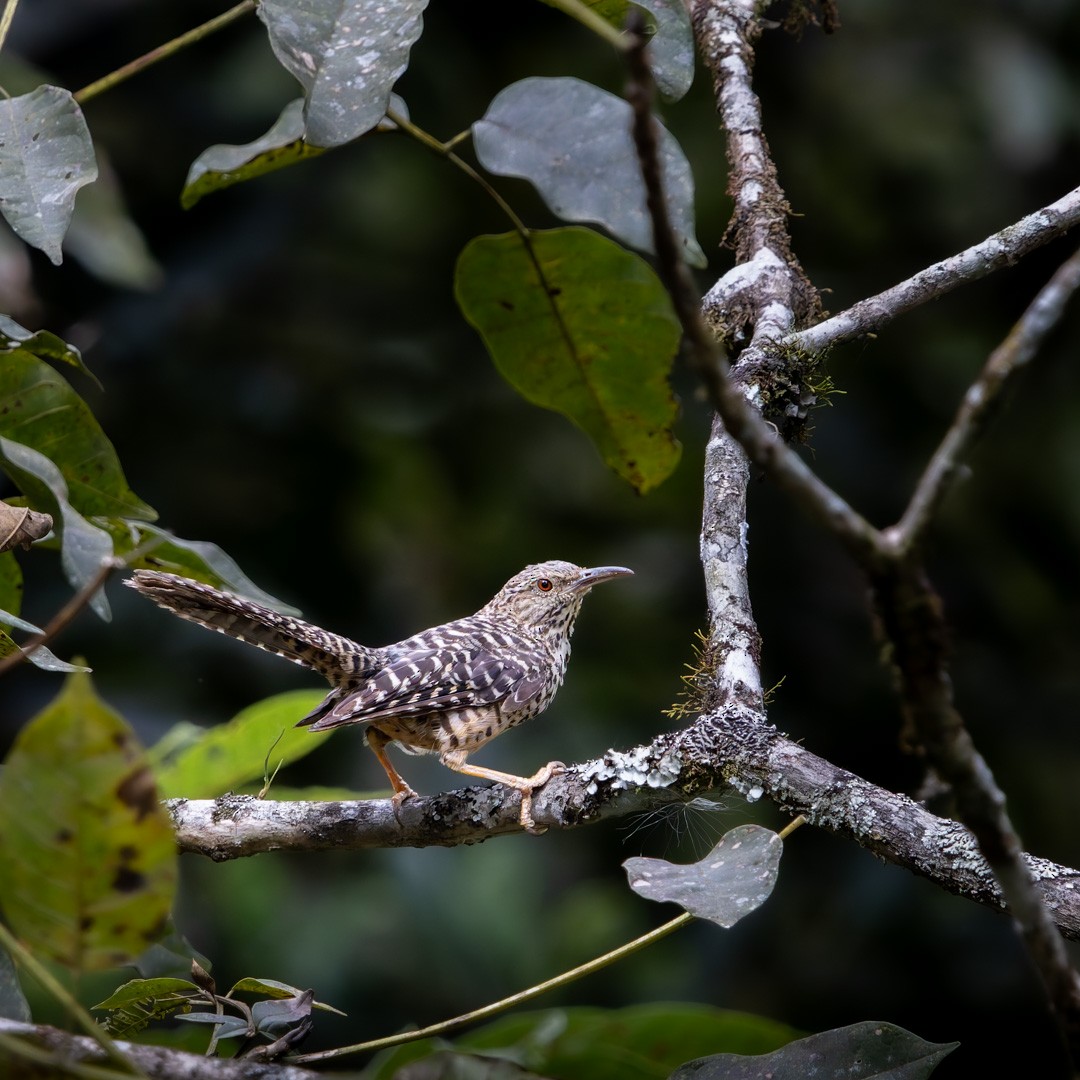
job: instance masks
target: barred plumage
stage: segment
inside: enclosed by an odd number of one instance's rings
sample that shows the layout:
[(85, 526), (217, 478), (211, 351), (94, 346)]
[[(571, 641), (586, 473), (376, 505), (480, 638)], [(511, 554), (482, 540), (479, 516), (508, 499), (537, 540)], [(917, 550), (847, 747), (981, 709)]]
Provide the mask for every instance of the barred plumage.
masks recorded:
[(562, 683), (570, 654), (570, 637), (585, 594), (597, 584), (633, 572), (623, 567), (584, 568), (558, 560), (530, 566), (510, 579), (488, 603), (474, 614), (421, 632), (396, 644), (374, 649), (236, 596), (172, 574), (139, 569), (127, 583), (174, 614), (319, 671), (334, 687), (321, 704), (298, 724), (321, 730), (352, 724), (365, 724), (367, 740), (391, 782), (396, 803), (414, 794), (386, 756), (385, 747), (395, 741), (410, 753), (438, 753), (443, 764), (456, 771), (506, 784), (521, 791), (521, 824), (533, 830), (532, 793), (562, 767), (553, 761), (530, 777), (520, 777), (470, 764), (467, 755), (506, 729), (533, 717), (548, 707)]

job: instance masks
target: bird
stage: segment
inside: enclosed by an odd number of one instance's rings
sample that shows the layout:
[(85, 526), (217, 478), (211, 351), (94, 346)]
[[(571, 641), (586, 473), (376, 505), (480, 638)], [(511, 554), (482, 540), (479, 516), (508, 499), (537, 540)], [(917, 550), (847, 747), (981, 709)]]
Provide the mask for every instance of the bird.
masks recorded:
[(444, 766), (456, 772), (506, 785), (520, 792), (520, 824), (529, 832), (539, 832), (532, 814), (533, 794), (566, 766), (552, 760), (528, 778), (472, 764), (469, 755), (502, 732), (542, 713), (551, 703), (563, 682), (570, 654), (570, 638), (585, 595), (598, 584), (634, 573), (622, 566), (582, 567), (560, 559), (530, 565), (510, 578), (488, 603), (471, 615), (430, 628), (389, 646), (369, 647), (231, 593), (177, 575), (140, 568), (125, 583), (175, 615), (240, 640), (322, 674), (333, 687), (321, 703), (296, 724), (318, 731), (359, 724), (365, 727), (366, 741), (390, 781), (395, 812), (403, 801), (416, 795), (386, 755), (391, 743), (412, 754), (436, 753)]

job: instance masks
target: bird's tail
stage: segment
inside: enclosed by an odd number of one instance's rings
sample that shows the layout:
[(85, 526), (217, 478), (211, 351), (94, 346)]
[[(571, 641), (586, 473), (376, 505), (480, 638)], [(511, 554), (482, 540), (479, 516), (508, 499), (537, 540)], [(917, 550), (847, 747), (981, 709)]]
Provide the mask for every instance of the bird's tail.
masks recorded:
[(138, 570), (125, 583), (178, 616), (320, 672), (333, 683), (338, 684), (344, 676), (363, 675), (373, 664), (372, 650), (301, 620), (283, 615), (257, 603), (186, 578), (158, 571)]

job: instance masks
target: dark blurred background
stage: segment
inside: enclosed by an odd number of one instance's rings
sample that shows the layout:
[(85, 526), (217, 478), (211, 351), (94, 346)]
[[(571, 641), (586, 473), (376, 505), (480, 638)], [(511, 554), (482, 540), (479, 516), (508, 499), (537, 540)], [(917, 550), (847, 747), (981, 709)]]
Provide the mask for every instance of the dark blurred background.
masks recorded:
[[(702, 451), (710, 419), (687, 372), (676, 370), (683, 463), (658, 491), (640, 499), (605, 469), (585, 437), (560, 416), (530, 407), (502, 381), (451, 299), (453, 261), (472, 235), (507, 230), (498, 210), (462, 175), (402, 136), (378, 136), (180, 210), (178, 197), (190, 162), (211, 143), (246, 143), (266, 130), (297, 88), (273, 60), (260, 23), (253, 16), (86, 105), (87, 120), (162, 273), (143, 290), (106, 284), (70, 257), (62, 268), (7, 252), (5, 312), (79, 343), (106, 391), (79, 383), (117, 449), (132, 486), (178, 535), (219, 542), (259, 584), (324, 626), (378, 644), (474, 609), (520, 566), (546, 557), (630, 565), (638, 575), (592, 597), (579, 625), (568, 683), (548, 715), (485, 749), (483, 763), (525, 773), (553, 756), (571, 762), (646, 740), (663, 727), (705, 612), (697, 554)], [(1080, 135), (1080, 7), (1065, 0), (945, 3), (844, 3), (840, 33), (764, 34), (756, 64), (768, 135), (792, 209), (796, 252), (835, 312), (1035, 211), (1077, 185)], [(772, 808), (729, 798), (723, 808), (457, 849), (250, 859), (220, 866), (186, 856), (178, 927), (214, 962), (220, 983), (255, 974), (309, 987), (351, 1016), (320, 1023), (316, 1044), (351, 1042), (470, 1009), (577, 964), (672, 915), (628, 893), (619, 863), (634, 854), (690, 859), (736, 823), (784, 824)], [(937, 1075), (1050, 1075), (1061, 1063), (1038, 983), (1005, 918), (948, 895), (830, 835), (802, 829), (787, 846), (779, 888), (766, 906), (730, 932), (699, 925), (541, 1004), (610, 1004), (679, 999), (762, 1013), (810, 1031), (876, 1018), (961, 1047)], [(1080, 865), (1073, 815), (1079, 772), (1080, 314), (1075, 309), (1050, 342), (972, 460), (937, 529), (930, 563), (954, 628), (956, 699), (1003, 787), (1029, 851)], [(877, 524), (894, 521), (970, 379), (1072, 246), (1069, 238), (831, 355), (828, 367), (842, 393), (817, 413), (807, 456), (823, 476)], [(765, 683), (780, 681), (771, 718), (810, 749), (887, 787), (917, 787), (918, 766), (897, 751), (898, 714), (869, 627), (863, 583), (839, 551), (764, 481), (754, 482), (751, 511), (753, 601), (765, 643)], [(170, 619), (114, 584), (114, 622), (104, 627), (87, 612), (56, 648), (90, 658), (99, 690), (151, 743), (179, 719), (214, 725), (273, 691), (319, 683), (290, 665)], [(440, 1), (398, 87), (418, 124), (444, 139), (467, 128), (504, 84), (531, 75), (575, 74), (618, 92), (623, 74), (609, 50), (545, 5)], [(220, 5), (41, 0), (20, 7), (8, 47), (73, 91), (221, 10)], [(699, 72), (691, 95), (663, 113), (696, 168), (698, 236), (710, 259), (702, 290), (729, 267), (725, 162), (707, 74)], [(382, 776), (358, 733), (344, 733), (283, 776), (284, 782), (376, 786)], [(4, 685), (2, 741), (58, 690), (56, 678), (26, 669)], [(66, 595), (53, 555), (26, 555), (27, 618), (45, 620)], [(496, 182), (532, 226), (553, 223), (524, 182)], [(421, 791), (458, 785), (447, 771), (413, 758), (407, 775)]]

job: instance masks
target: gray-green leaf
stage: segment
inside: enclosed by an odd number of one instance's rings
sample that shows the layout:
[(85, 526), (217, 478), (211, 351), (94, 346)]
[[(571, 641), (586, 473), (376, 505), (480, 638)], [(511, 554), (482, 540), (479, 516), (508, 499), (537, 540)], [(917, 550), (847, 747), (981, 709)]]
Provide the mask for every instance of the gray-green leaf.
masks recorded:
[(865, 1021), (847, 1027), (819, 1033), (792, 1042), (768, 1054), (759, 1055), (719, 1054), (687, 1062), (671, 1074), (668, 1080), (760, 1080), (763, 1076), (775, 1080), (801, 1080), (812, 1076), (843, 1077), (847, 1080), (925, 1080), (945, 1057), (955, 1049), (959, 1043), (934, 1044), (890, 1023)]
[[(72, 664), (60, 659), (45, 646), (38, 646), (27, 658), (29, 662), (42, 670), (61, 673), (89, 672), (93, 669), (86, 666)], [(20, 651), (20, 647), (4, 630), (0, 629), (0, 658), (5, 658)]]
[(407, 67), (410, 49), (423, 31), (422, 15), (428, 0), (397, 0), (393, 3), (369, 0), (261, 0), (257, 13), (267, 27), (273, 51), (285, 68), (300, 82), (305, 91), (304, 140), (317, 147), (332, 147), (351, 141), (377, 125), (386, 113), (392, 87)]
[(634, 857), (624, 862), (630, 886), (635, 892), (651, 900), (676, 902), (695, 916), (708, 919), (724, 927), (730, 927), (762, 904), (771, 893), (777, 879), (782, 842), (775, 832), (755, 825), (746, 825), (730, 830), (706, 857), (697, 863), (687, 865), (671, 863), (661, 859)]
[(685, 95), (693, 82), (695, 57), (693, 33), (688, 8), (684, 0), (636, 0), (637, 4), (649, 12), (656, 24), (656, 30), (649, 42), (648, 53), (650, 64), (660, 94), (668, 101), (677, 101)]
[(62, 262), (61, 245), (72, 216), (77, 190), (98, 176), (92, 141), (83, 114), (69, 91), (53, 86), (40, 86), (31, 93), (11, 98), (0, 98), (0, 212), (23, 241), (42, 250), (56, 266)]
[[(535, 186), (552, 212), (564, 220), (599, 223), (625, 244), (650, 253), (654, 251), (651, 222), (637, 153), (631, 135), (631, 109), (625, 100), (578, 79), (531, 77), (510, 85), (495, 97), (483, 118), (472, 126), (477, 159), (492, 173), (525, 178)], [(701, 268), (708, 262), (694, 235), (694, 188), (690, 165), (674, 137), (661, 126), (659, 143), (669, 215), (687, 263)]]

